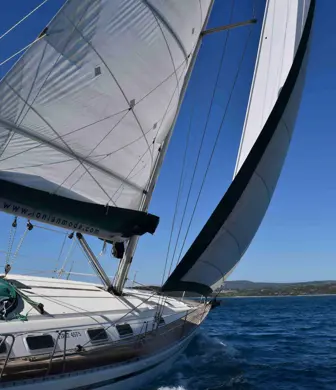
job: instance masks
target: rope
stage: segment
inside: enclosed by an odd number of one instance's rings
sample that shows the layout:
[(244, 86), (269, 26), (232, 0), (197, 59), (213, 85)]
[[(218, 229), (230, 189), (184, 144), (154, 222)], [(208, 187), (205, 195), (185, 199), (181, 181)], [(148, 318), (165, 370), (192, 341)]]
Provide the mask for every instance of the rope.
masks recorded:
[[(205, 138), (208, 127), (211, 112), (221, 73), (226, 52), (228, 40), (230, 34), (230, 30), (228, 30), (225, 39), (222, 53), (219, 66), (216, 77), (215, 84), (213, 90), (209, 108), (207, 114), (206, 121), (203, 130), (201, 141), (199, 148), (193, 173), (187, 196), (187, 198), (182, 217), (174, 249), (169, 269), (168, 275), (170, 274), (173, 263), (175, 256), (183, 224), (185, 218), (186, 212), (190, 197), (192, 188), (195, 178)], [(231, 6), (229, 22), (233, 21), (232, 20), (234, 8), (234, 1), (232, 1)]]
[(58, 268), (58, 264), (59, 264), (63, 251), (66, 241), (67, 237), (67, 233), (65, 233), (63, 242), (60, 250), (59, 255), (56, 261), (54, 272), (55, 273), (56, 273)]
[(177, 264), (182, 254), (183, 249), (190, 229), (192, 221), (194, 217), (195, 213), (207, 176), (212, 160), (223, 126), (226, 116), (233, 94), (235, 87), (246, 52), (251, 34), (253, 28), (249, 27), (249, 33), (247, 37), (241, 58), (237, 69), (232, 87), (229, 96), (217, 133), (215, 141), (212, 150), (206, 169), (201, 185), (192, 213), (188, 226), (177, 261), (176, 265)]
[(11, 256), (12, 249), (14, 242), (17, 229), (16, 230), (17, 224), (17, 217), (14, 217), (13, 223), (12, 223), (10, 231), (8, 246), (8, 248), (6, 256), (6, 266), (9, 264)]
[(9, 264), (12, 265), (13, 265), (20, 250), (22, 246), (24, 241), (27, 234), (31, 229), (29, 224), (28, 222), (27, 227), (22, 236), (19, 242), (15, 252)]
[(47, 2), (49, 0), (44, 0), (44, 1), (30, 12), (25, 16), (9, 29), (4, 33), (0, 36), (0, 40), (2, 39), (12, 31), (18, 26), (25, 20), (35, 12)]
[(21, 298), (29, 304), (36, 310), (41, 314), (44, 314), (44, 305), (40, 303), (38, 303), (33, 300), (25, 294), (18, 288), (15, 285), (11, 284), (11, 285), (15, 291)]
[(61, 278), (64, 272), (65, 272), (65, 268), (70, 257), (71, 256), (74, 249), (74, 245), (77, 241), (76, 242), (76, 238), (73, 238), (71, 245), (65, 258), (65, 259), (61, 268), (58, 272), (58, 278)]

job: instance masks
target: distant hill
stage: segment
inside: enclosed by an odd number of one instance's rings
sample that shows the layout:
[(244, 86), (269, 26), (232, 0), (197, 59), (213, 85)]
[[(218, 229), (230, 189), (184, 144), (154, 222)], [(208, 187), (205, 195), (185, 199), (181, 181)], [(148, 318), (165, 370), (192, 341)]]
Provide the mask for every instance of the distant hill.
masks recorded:
[[(309, 295), (336, 294), (336, 281), (331, 280), (321, 281), (316, 281), (292, 283), (281, 283), (259, 282), (254, 282), (243, 280), (238, 281), (225, 281), (224, 288), (220, 294), (220, 296), (228, 297), (241, 296), (286, 296)], [(151, 286), (136, 287), (139, 289), (146, 289), (159, 291), (159, 287), (151, 285)], [(172, 296), (181, 297), (182, 292), (173, 292), (168, 295)], [(199, 294), (189, 293), (185, 293), (185, 297), (194, 297)]]
[(230, 289), (235, 290), (242, 290), (268, 288), (273, 289), (277, 289), (286, 287), (315, 285), (319, 285), (336, 284), (336, 281), (329, 280), (323, 281), (295, 282), (297, 283), (282, 283), (260, 282), (255, 282), (244, 280), (239, 280), (235, 281), (225, 281), (225, 289), (230, 290)]

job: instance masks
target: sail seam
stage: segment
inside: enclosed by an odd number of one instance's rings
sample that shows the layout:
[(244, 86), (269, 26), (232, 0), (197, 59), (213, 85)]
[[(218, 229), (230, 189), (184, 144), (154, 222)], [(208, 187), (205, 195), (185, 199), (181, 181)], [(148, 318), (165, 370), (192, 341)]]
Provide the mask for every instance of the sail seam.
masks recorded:
[(223, 279), (224, 279), (225, 275), (223, 273), (220, 269), (220, 268), (206, 260), (200, 260), (200, 263), (202, 263), (206, 264), (211, 267), (215, 269), (219, 272)]
[(242, 248), (241, 248), (239, 243), (236, 237), (230, 230), (223, 226), (220, 230), (224, 230), (235, 242), (239, 251), (240, 255), (243, 253)]
[[(157, 130), (154, 138), (155, 140), (160, 130), (164, 120), (169, 110), (169, 108), (177, 90), (178, 86), (176, 86), (170, 99), (162, 119), (160, 119), (160, 125)], [(132, 172), (139, 163), (146, 153), (147, 153), (148, 149), (144, 152), (144, 153), (139, 159), (135, 166), (130, 172), (127, 176), (127, 179), (131, 174)], [(152, 179), (152, 175), (150, 175), (148, 182), (145, 187), (147, 192), (145, 195), (144, 193), (144, 198), (145, 198), (149, 190), (149, 187), (151, 183)], [(122, 186), (122, 183), (117, 190), (112, 196), (112, 198), (113, 198)], [(155, 144), (153, 141), (153, 149), (154, 151), (154, 146)], [(121, 190), (119, 197), (117, 199), (121, 196), (122, 192)], [(143, 201), (140, 206), (140, 207), (141, 209)], [(183, 73), (182, 72), (181, 79), (183, 75)]]
[[(34, 79), (32, 83), (26, 100), (15, 122), (19, 126), (21, 125), (23, 120), (24, 120), (25, 116), (19, 121), (20, 117), (24, 111), (27, 105), (26, 101), (28, 101), (33, 89), (35, 81), (36, 81), (39, 70), (44, 57), (47, 45), (48, 44), (46, 44), (44, 49), (36, 71)], [(2, 155), (3, 155), (11, 141), (15, 133), (12, 130), (11, 134), (9, 134), (8, 139), (4, 147), (0, 152), (0, 159)], [(29, 112), (29, 107), (28, 110)]]
[(255, 174), (260, 180), (264, 186), (266, 190), (269, 202), (270, 202), (272, 197), (271, 192), (268, 187), (264, 179), (257, 171), (256, 169)]
[[(51, 125), (32, 105), (41, 91), (46, 81), (50, 75), (56, 64), (61, 56), (61, 53), (47, 76), (39, 90), (32, 103), (28, 103), (27, 99), (24, 99), (4, 78), (4, 83), (9, 86), (9, 87), (25, 104), (25, 105), (29, 107), (25, 115), (21, 121), (21, 123), (29, 111), (29, 109), (33, 111), (60, 139), (65, 146), (70, 152), (77, 160), (83, 167), (91, 177), (97, 185), (103, 192), (110, 201), (111, 199), (107, 192), (94, 176), (90, 173), (88, 169), (82, 161), (78, 158), (76, 153), (72, 149)], [(82, 15), (78, 24), (80, 23), (87, 11), (88, 6), (85, 11)], [(74, 28), (72, 32), (78, 30), (77, 25), (75, 25), (70, 21)], [(71, 33), (70, 36), (66, 44), (66, 47), (69, 42), (72, 34)], [(37, 39), (43, 38), (42, 36)]]
[(291, 134), (286, 123), (284, 119), (281, 120), (281, 121), (283, 124), (286, 130), (286, 132), (288, 136), (288, 137), (290, 141), (291, 135)]
[[(104, 136), (102, 140), (95, 146), (87, 156), (85, 156), (85, 159), (88, 159), (94, 151), (115, 129), (124, 118), (125, 118), (129, 111), (127, 111), (123, 116), (111, 129), (108, 133), (108, 134)], [(59, 186), (55, 192), (56, 193), (61, 186), (66, 182), (81, 165), (79, 164), (63, 181)], [(70, 189), (72, 189), (87, 172), (84, 171), (84, 174), (71, 185)], [(110, 196), (110, 199), (113, 203), (113, 201)], [(89, 171), (90, 167), (88, 170)]]
[[(91, 48), (102, 62), (111, 76), (117, 86), (122, 94), (132, 113), (137, 123), (145, 141), (148, 147), (149, 149), (150, 147), (148, 141), (141, 124), (134, 110), (134, 106), (131, 105), (123, 89), (114, 75), (112, 71), (105, 61), (104, 59), (99, 53), (91, 42), (87, 40), (80, 29), (75, 25), (73, 23), (67, 16), (65, 16), (68, 20), (74, 27), (74, 28), (80, 35), (86, 44), (91, 47)], [(152, 164), (153, 166), (153, 156), (150, 152), (151, 156)]]
[[(124, 179), (115, 173), (89, 160), (86, 160), (81, 156), (72, 151), (72, 153), (69, 151), (64, 149), (62, 146), (54, 144), (54, 143), (48, 140), (43, 138), (39, 133), (39, 135), (35, 134), (31, 134), (31, 132), (26, 129), (22, 128), (4, 120), (4, 119), (0, 118), (0, 124), (11, 129), (16, 133), (20, 134), (32, 140), (39, 142), (48, 146), (58, 151), (63, 154), (67, 155), (76, 159), (77, 160), (81, 159), (85, 163), (100, 171), (109, 176), (119, 180), (123, 182)], [(129, 186), (138, 191), (142, 191), (143, 189), (139, 187), (135, 184), (130, 182), (124, 182)]]
[[(80, 128), (78, 128), (62, 135), (63, 139), (64, 138), (77, 132), (87, 128), (96, 124), (104, 121), (113, 117), (121, 114), (127, 111), (129, 111), (129, 109), (125, 109), (121, 111), (116, 113), (115, 113), (84, 126)], [(22, 151), (1, 159), (0, 158), (0, 163), (7, 160), (15, 157), (22, 154), (35, 149), (39, 147), (42, 143), (43, 142), (39, 142), (39, 144), (26, 149), (22, 152)], [(109, 155), (119, 151), (123, 149), (123, 147), (122, 147), (111, 152), (99, 155), (95, 155), (94, 157), (100, 157)], [(60, 140), (60, 136), (56, 136), (58, 137), (51, 138), (48, 142), (52, 142)], [(141, 136), (124, 147), (126, 147), (142, 138), (142, 136)]]
[[(38, 71), (43, 60), (47, 43), (42, 53), (41, 59), (40, 59), (35, 76), (30, 88), (27, 98), (24, 102), (23, 107), (22, 107), (18, 116), (15, 122), (19, 126), (20, 126), (25, 116), (19, 121), (20, 117), (24, 111), (27, 106), (27, 102), (30, 96), (32, 91), (37, 77)], [(11, 141), (12, 140), (15, 133), (11, 131), (9, 135), (8, 133), (8, 138), (4, 146), (0, 152), (0, 158), (5, 152)], [(6, 83), (6, 81), (3, 82)], [(28, 110), (29, 112), (29, 107)]]
[(148, 0), (141, 0), (143, 4), (144, 4), (153, 12), (166, 27), (171, 34), (181, 50), (185, 58), (187, 58), (188, 57), (187, 52), (183, 45), (181, 40), (170, 24), (158, 10), (158, 9), (153, 6)]
[(152, 8), (151, 9), (145, 1), (145, 4), (152, 14), (155, 19), (160, 30), (167, 47), (174, 71), (175, 76), (178, 88), (179, 91), (179, 81), (177, 75), (177, 73), (174, 61), (171, 50), (163, 30), (159, 22), (158, 18)]
[[(255, 68), (253, 75), (248, 102), (246, 112), (248, 113), (250, 109), (252, 97), (252, 92), (254, 88), (255, 82), (256, 84), (256, 69), (258, 68), (260, 61), (260, 54), (262, 46), (261, 40), (258, 46), (258, 50), (256, 59)], [(240, 141), (239, 149), (237, 155), (233, 178), (236, 176), (240, 168), (239, 165), (240, 158), (242, 153), (242, 148), (245, 137), (246, 131), (246, 126), (249, 114), (246, 114), (244, 121), (243, 130)], [(269, 4), (270, 0), (267, 0), (265, 8), (264, 15), (260, 37), (264, 38), (265, 28), (265, 22), (268, 12)]]
[[(123, 113), (130, 110), (127, 108), (125, 109), (107, 116), (94, 122), (93, 122), (64, 134), (62, 134), (63, 139), (64, 138), (77, 132), (85, 129), (98, 123), (102, 122), (115, 116)], [(173, 72), (168, 76), (154, 88), (149, 92), (147, 93), (141, 98), (136, 102), (134, 107), (141, 103), (142, 101), (173, 76), (175, 72)], [(93, 157), (107, 157), (142, 139), (143, 137), (142, 134), (139, 138), (120, 148), (115, 150), (112, 152), (101, 155), (96, 155)], [(17, 153), (2, 159), (0, 159), (0, 162), (5, 161), (19, 155), (23, 153), (22, 152)], [(25, 150), (24, 153), (36, 149), (43, 143), (39, 142), (39, 145), (34, 146)], [(62, 137), (58, 136), (50, 139), (50, 142), (57, 141)], [(186, 64), (186, 60), (183, 60), (181, 64), (175, 70), (179, 70), (182, 66)], [(162, 122), (167, 114), (167, 109), (164, 116), (155, 122)], [(7, 144), (11, 139), (6, 142), (6, 144), (3, 148), (3, 153), (7, 147)], [(147, 135), (152, 129), (149, 129), (145, 134)], [(169, 103), (167, 108), (169, 108), (172, 98)], [(157, 132), (158, 133), (161, 128), (161, 124)], [(173, 94), (174, 97), (176, 89)], [(16, 169), (14, 168), (8, 168), (11, 169)], [(0, 156), (3, 154), (1, 152)], [(40, 166), (39, 164), (35, 166)]]
[[(21, 124), (24, 119), (29, 111), (29, 109), (35, 102), (50, 76), (62, 55), (60, 54), (59, 54), (55, 62), (52, 66), (50, 70), (48, 72), (43, 82), (32, 101), (28, 107), (29, 107), (23, 118), (21, 120)], [(72, 35), (75, 30), (74, 28), (69, 35), (67, 41), (64, 46), (64, 50), (67, 47), (71, 39)], [(19, 93), (15, 91), (16, 95), (27, 105), (27, 99), (22, 98)], [(78, 23), (80, 23), (81, 22), (89, 7), (89, 5), (85, 10), (85, 11), (79, 19)], [(67, 2), (60, 9), (59, 13), (61, 13), (66, 6)], [(5, 83), (6, 83), (6, 75), (3, 80), (0, 80)], [(42, 39), (44, 36), (38, 38), (38, 40)], [(54, 139), (60, 139), (60, 137), (59, 136)], [(19, 58), (18, 62), (18, 64), (20, 60)], [(6, 147), (6, 149), (8, 145), (7, 143)], [(31, 46), (30, 44), (29, 49)], [(27, 149), (30, 150), (32, 149)]]
[[(74, 157), (83, 167), (91, 177), (100, 189), (104, 192), (107, 197), (111, 200), (110, 196), (103, 187), (91, 173), (85, 165), (86, 164), (83, 163), (88, 161), (88, 160), (84, 158), (86, 157), (80, 158), (78, 154), (73, 151), (73, 150), (64, 140), (58, 133), (54, 128), (40, 113), (27, 102), (25, 100), (7, 81), (4, 81), (15, 94), (26, 103), (30, 110), (32, 110), (50, 129), (51, 130), (57, 135), (68, 150), (68, 153)], [(13, 129), (17, 128), (21, 128), (18, 125), (17, 127), (13, 128)]]

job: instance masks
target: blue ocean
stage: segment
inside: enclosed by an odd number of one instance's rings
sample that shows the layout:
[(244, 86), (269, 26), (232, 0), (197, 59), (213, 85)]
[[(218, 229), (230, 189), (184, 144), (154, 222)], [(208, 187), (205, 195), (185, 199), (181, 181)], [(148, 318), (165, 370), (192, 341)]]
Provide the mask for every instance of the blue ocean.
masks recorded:
[(336, 390), (336, 296), (318, 296), (314, 297), (243, 298), (223, 298), (221, 306), (212, 311), (203, 325), (200, 333), (189, 346), (185, 354), (181, 356), (169, 372), (148, 386), (146, 390), (216, 390), (220, 389), (241, 390)]

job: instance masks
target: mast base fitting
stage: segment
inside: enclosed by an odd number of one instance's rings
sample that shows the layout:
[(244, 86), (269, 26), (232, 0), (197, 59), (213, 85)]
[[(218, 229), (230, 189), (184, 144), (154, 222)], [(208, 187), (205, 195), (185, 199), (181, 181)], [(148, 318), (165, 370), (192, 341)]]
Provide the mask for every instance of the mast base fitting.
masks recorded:
[(122, 294), (124, 293), (117, 291), (112, 285), (108, 287), (107, 290), (110, 293), (112, 293), (117, 296), (121, 296), (125, 294)]

